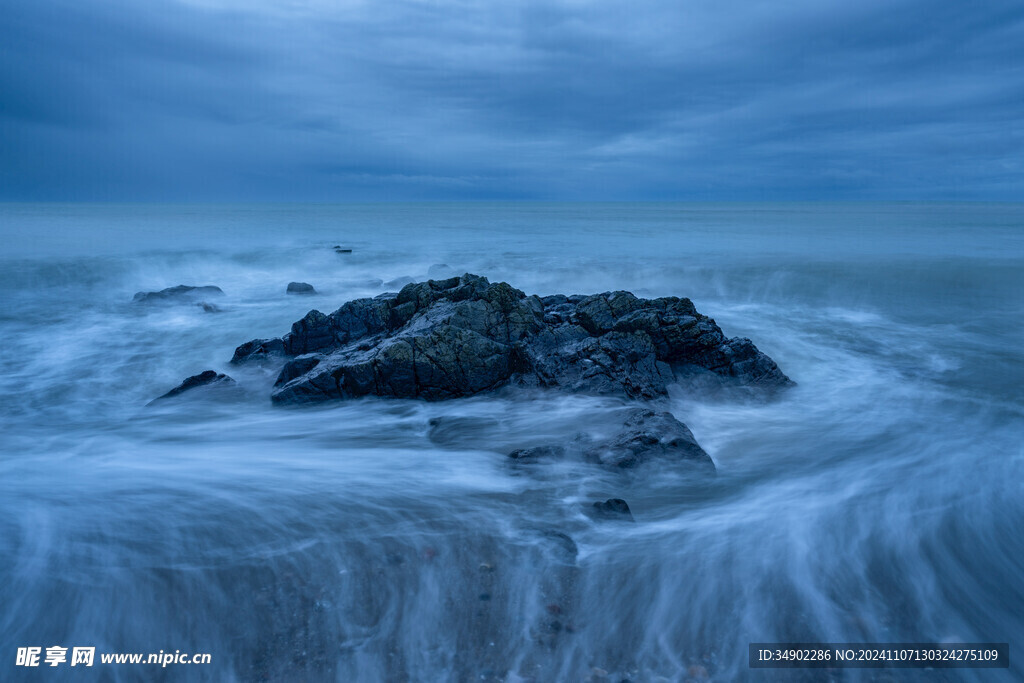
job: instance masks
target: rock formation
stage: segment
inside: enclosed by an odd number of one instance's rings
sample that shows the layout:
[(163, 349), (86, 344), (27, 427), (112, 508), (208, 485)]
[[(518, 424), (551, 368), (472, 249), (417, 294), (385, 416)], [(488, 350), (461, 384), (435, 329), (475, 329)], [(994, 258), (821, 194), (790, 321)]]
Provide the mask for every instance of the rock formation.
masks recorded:
[(468, 274), (459, 277), (408, 284), (398, 292), (350, 301), (329, 315), (313, 309), (282, 338), (253, 340), (236, 348), (232, 363), (242, 363), (276, 355), (286, 359), (271, 396), (276, 403), (302, 403), (370, 395), (438, 400), (462, 397), (513, 385), (646, 399), (662, 396), (678, 375), (703, 371), (740, 384), (775, 389), (793, 384), (772, 360), (745, 338), (727, 338), (713, 320), (697, 312), (689, 299), (673, 297), (642, 299), (623, 291), (591, 295), (531, 297), (505, 283), (491, 283), (484, 277)]

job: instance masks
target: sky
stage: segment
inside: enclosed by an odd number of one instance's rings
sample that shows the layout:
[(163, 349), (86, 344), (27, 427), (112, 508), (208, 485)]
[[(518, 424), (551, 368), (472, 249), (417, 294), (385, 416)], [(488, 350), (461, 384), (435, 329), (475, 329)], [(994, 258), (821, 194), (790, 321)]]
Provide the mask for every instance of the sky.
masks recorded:
[(1018, 0), (636, 0), (630, 3), (572, 0), (0, 0), (0, 201), (169, 201), (670, 200), (731, 201), (800, 200), (943, 200), (1024, 201), (1024, 4)]

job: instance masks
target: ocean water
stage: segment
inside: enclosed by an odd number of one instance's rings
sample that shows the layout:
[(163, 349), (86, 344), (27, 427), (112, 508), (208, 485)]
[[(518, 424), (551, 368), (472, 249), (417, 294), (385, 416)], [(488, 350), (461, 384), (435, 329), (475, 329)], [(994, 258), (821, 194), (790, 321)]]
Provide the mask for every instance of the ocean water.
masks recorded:
[[(1024, 632), (1024, 204), (465, 204), (311, 206), (0, 205), (0, 372), (0, 680), (343, 681), (1024, 680), (1018, 658), (1009, 670), (883, 671), (751, 671), (747, 643), (769, 641), (1008, 641), (1015, 657)], [(640, 296), (687, 295), (730, 336), (748, 336), (799, 385), (770, 402), (676, 387), (661, 405), (687, 424), (717, 464), (717, 477), (696, 479), (661, 462), (616, 472), (570, 459), (517, 466), (505, 454), (524, 443), (556, 442), (614, 419), (628, 404), (615, 399), (540, 393), (439, 402), (367, 399), (303, 408), (275, 408), (268, 400), (276, 369), (228, 365), (234, 346), (253, 338), (281, 335), (312, 307), (328, 313), (349, 299), (379, 294), (396, 277), (424, 278), (438, 264), (508, 282), (530, 294), (592, 293), (626, 288)], [(210, 652), (209, 665), (96, 665), (91, 670), (15, 668), (17, 646), (95, 646), (98, 652)], [(221, 286), (220, 314), (193, 305), (140, 307), (131, 295), (179, 284)], [(241, 389), (215, 398), (146, 403), (208, 367), (233, 375)], [(588, 507), (611, 496), (628, 500), (636, 523), (592, 520)], [(311, 282), (321, 294), (307, 298), (284, 295), (290, 280)], [(430, 431), (434, 417), (462, 417), (457, 429)]]

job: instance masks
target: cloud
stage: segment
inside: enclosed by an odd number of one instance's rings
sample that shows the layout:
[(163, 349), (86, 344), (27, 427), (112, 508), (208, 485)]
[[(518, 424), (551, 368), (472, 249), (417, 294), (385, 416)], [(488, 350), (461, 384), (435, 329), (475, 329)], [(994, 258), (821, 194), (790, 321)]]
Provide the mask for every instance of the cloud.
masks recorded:
[(820, 0), (610, 3), (556, 0), (509, 3), (409, 0), (390, 2), (292, 2), (68, 0), (0, 0), (0, 146), (0, 200), (343, 200), (497, 198), (576, 199), (887, 199), (920, 198), (1019, 199), (1023, 179), (1024, 8), (1010, 1), (974, 5), (916, 0), (833, 2)]

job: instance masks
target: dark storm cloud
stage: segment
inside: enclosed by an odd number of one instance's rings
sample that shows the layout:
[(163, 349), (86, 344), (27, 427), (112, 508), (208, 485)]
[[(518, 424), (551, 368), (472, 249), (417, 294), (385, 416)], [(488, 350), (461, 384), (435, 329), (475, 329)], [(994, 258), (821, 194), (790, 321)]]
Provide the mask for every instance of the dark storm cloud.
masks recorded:
[(1019, 199), (1024, 179), (1024, 12), (1019, 3), (763, 1), (665, 2), (354, 2), (294, 3), (131, 1), (0, 0), (0, 199), (201, 200), (314, 200), (470, 198), (663, 199), (928, 198)]

